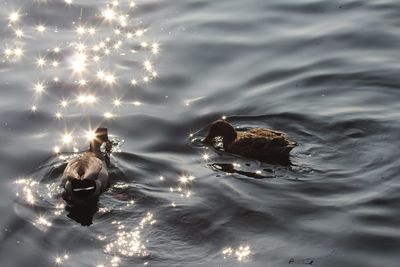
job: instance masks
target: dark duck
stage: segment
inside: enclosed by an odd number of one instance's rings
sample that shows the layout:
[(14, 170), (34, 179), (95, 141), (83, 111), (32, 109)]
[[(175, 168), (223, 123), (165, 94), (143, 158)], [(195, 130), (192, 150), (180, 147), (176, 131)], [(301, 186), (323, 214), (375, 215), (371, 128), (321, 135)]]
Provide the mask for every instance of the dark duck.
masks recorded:
[(65, 191), (63, 195), (63, 199), (70, 203), (79, 204), (84, 204), (92, 201), (97, 201), (99, 196), (108, 186), (109, 181), (109, 176), (107, 168), (109, 164), (109, 157), (107, 152), (102, 152), (102, 146), (105, 146), (105, 151), (109, 151), (111, 143), (108, 138), (108, 132), (107, 128), (98, 128), (95, 132), (95, 136), (91, 142), (89, 149), (80, 156), (69, 161), (64, 171), (62, 179)]
[(206, 144), (214, 147), (216, 138), (222, 138), (223, 149), (227, 152), (268, 163), (290, 164), (290, 151), (297, 146), (296, 142), (290, 140), (285, 133), (269, 129), (259, 128), (253, 128), (248, 130), (238, 131), (229, 123), (224, 120), (218, 120), (211, 124), (207, 137), (202, 142)]

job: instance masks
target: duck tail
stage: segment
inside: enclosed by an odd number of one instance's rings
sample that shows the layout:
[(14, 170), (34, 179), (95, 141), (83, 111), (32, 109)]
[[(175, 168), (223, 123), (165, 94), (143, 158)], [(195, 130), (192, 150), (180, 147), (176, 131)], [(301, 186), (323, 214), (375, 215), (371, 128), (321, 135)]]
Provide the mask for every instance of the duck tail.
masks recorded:
[(96, 183), (94, 180), (84, 179), (82, 180), (78, 179), (74, 179), (71, 181), (71, 185), (72, 193), (80, 197), (86, 197), (91, 195), (95, 192), (96, 188)]

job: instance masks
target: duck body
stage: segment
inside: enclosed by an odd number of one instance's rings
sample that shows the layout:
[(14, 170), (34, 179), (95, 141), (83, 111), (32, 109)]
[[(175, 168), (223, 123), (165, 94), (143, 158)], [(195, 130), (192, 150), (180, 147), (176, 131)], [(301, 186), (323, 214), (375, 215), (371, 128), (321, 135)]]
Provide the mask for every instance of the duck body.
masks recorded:
[(208, 135), (204, 140), (205, 143), (212, 144), (215, 137), (222, 137), (223, 146), (225, 151), (231, 153), (258, 160), (264, 162), (286, 164), (290, 164), (290, 151), (297, 146), (296, 142), (290, 140), (285, 133), (269, 129), (261, 128), (254, 128), (244, 131), (236, 131), (234, 127), (227, 122), (222, 120), (220, 120), (213, 123), (210, 128)]
[[(100, 149), (101, 144), (108, 141), (108, 136), (105, 138), (104, 136), (100, 137), (96, 135), (95, 139), (91, 144), (89, 150), (79, 157), (76, 158), (69, 161), (63, 173), (62, 181), (65, 191), (62, 198), (68, 202), (79, 204), (83, 204), (92, 200), (96, 201), (101, 193), (108, 187), (109, 181), (109, 176), (107, 168), (107, 164), (108, 158)], [(106, 128), (100, 128), (95, 132), (106, 131)]]

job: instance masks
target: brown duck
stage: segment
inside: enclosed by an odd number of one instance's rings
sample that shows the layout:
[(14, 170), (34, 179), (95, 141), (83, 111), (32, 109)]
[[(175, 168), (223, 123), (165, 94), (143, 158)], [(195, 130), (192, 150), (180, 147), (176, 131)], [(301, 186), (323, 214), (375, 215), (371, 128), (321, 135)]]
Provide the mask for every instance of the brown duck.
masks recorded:
[(203, 143), (214, 146), (215, 138), (220, 137), (222, 140), (223, 147), (225, 151), (231, 153), (258, 160), (264, 162), (286, 164), (290, 164), (289, 154), (292, 149), (297, 146), (297, 143), (290, 140), (285, 133), (269, 129), (259, 128), (255, 128), (245, 131), (236, 131), (234, 127), (231, 124), (224, 120), (218, 120), (211, 124), (207, 137), (203, 141)]
[(89, 150), (79, 157), (76, 158), (69, 161), (64, 171), (62, 179), (65, 191), (63, 195), (64, 200), (81, 204), (85, 203), (96, 198), (107, 188), (109, 176), (107, 168), (109, 164), (109, 159), (108, 154), (101, 151), (101, 147), (103, 143), (106, 143), (106, 151), (111, 142), (108, 140), (108, 132), (106, 128), (98, 128), (95, 132), (95, 138), (91, 141)]

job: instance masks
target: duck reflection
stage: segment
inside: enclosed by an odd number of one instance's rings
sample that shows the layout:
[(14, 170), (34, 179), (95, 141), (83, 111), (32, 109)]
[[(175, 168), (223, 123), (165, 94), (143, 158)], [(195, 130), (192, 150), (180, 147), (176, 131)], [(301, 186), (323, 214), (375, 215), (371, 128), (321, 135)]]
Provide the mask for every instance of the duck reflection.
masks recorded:
[(234, 164), (228, 163), (212, 163), (214, 164), (210, 164), (211, 168), (215, 170), (224, 172), (230, 174), (238, 174), (246, 176), (252, 178), (258, 179), (275, 178), (272, 176), (267, 176), (263, 175), (260, 171), (253, 172), (245, 171), (238, 169), (236, 169)]
[(90, 226), (93, 222), (93, 218), (95, 213), (99, 210), (98, 205), (98, 198), (84, 203), (68, 203), (68, 205), (66, 205), (65, 210), (68, 212), (67, 217), (68, 217), (79, 223), (83, 226)]

